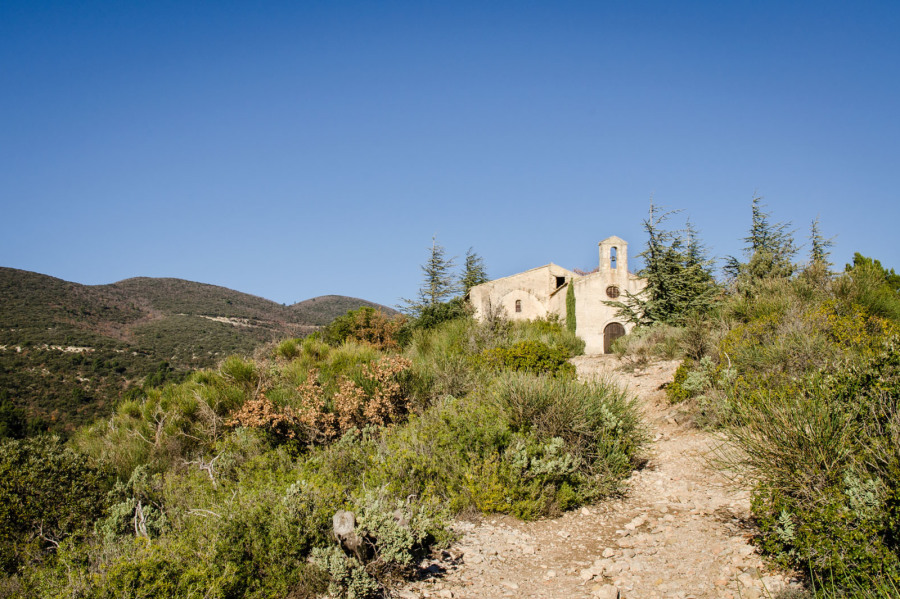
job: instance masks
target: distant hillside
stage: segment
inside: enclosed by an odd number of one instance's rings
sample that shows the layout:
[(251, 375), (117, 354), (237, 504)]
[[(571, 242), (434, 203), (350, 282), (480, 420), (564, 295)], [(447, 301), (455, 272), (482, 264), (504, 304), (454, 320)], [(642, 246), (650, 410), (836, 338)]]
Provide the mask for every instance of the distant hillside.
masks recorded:
[(378, 309), (390, 315), (398, 314), (398, 310), (357, 298), (334, 295), (325, 295), (302, 301), (291, 305), (288, 309), (294, 313), (301, 321), (321, 326), (326, 325), (336, 318), (360, 307), (367, 306)]
[(91, 420), (109, 409), (121, 395), (144, 384), (177, 379), (190, 370), (213, 366), (228, 354), (250, 354), (262, 344), (282, 338), (307, 334), (347, 311), (365, 305), (392, 310), (364, 300), (339, 296), (324, 296), (289, 306), (222, 287), (171, 278), (134, 278), (107, 285), (87, 286), (32, 272), (0, 267), (0, 420), (13, 406), (24, 409), (31, 420), (41, 420), (41, 428), (64, 429)]

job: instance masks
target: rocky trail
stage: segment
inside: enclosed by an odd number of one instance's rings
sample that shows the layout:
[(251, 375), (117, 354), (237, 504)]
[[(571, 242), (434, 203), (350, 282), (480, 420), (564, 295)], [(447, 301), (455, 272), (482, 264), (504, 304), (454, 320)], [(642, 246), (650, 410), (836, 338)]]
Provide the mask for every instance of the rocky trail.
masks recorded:
[(510, 517), (490, 516), (477, 521), (458, 521), (459, 541), (439, 559), (423, 563), (423, 579), (394, 591), (394, 596), (404, 599), (436, 598), (480, 598), (484, 597), (641, 599), (666, 598), (746, 598), (775, 597), (782, 591), (799, 585), (789, 575), (768, 569), (749, 540), (749, 494), (735, 489), (722, 475), (709, 468), (705, 458), (715, 446), (715, 437), (683, 422), (676, 408), (669, 405), (660, 387), (671, 380), (677, 362), (659, 362), (630, 374), (617, 370), (614, 356), (585, 356), (574, 359), (580, 378), (610, 377), (629, 388), (638, 398), (652, 439), (648, 464), (630, 477), (624, 496), (568, 513), (559, 518), (525, 523)]

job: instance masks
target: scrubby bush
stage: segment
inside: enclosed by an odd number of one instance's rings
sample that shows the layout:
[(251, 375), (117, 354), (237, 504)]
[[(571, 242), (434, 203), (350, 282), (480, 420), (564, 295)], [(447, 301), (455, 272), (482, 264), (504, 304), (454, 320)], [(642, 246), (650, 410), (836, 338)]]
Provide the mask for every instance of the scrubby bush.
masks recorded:
[(871, 585), (900, 586), (900, 544), (897, 537), (897, 489), (900, 485), (900, 420), (896, 399), (900, 394), (900, 330), (897, 323), (857, 301), (869, 283), (846, 274), (830, 285), (807, 277), (758, 281), (752, 293), (731, 297), (718, 311), (715, 350), (701, 360), (685, 360), (668, 392), (673, 400), (696, 398), (695, 405), (706, 412), (705, 419), (723, 428), (731, 447), (723, 456), (725, 465), (755, 480), (752, 509), (760, 530), (760, 546), (781, 564), (803, 570), (818, 588), (834, 594)]
[(356, 310), (351, 310), (345, 315), (337, 318), (324, 328), (323, 334), (324, 340), (333, 345), (339, 345), (349, 340), (370, 344), (380, 350), (398, 349), (399, 345), (398, 335), (406, 321), (406, 317), (400, 315), (393, 317), (389, 317), (383, 312), (370, 307), (362, 307)]
[(488, 365), (494, 368), (533, 373), (566, 376), (574, 376), (575, 372), (574, 366), (568, 362), (569, 355), (565, 350), (551, 347), (539, 341), (521, 341), (508, 347), (501, 347), (483, 351), (481, 356)]
[[(270, 359), (227, 358), (217, 370), (199, 371), (180, 384), (170, 384), (121, 402), (112, 417), (75, 434), (72, 444), (85, 454), (84, 464), (108, 464), (116, 479), (103, 484), (88, 509), (76, 496), (71, 505), (81, 519), (71, 521), (53, 554), (9, 584), (26, 596), (87, 598), (135, 597), (314, 597), (326, 592), (351, 597), (378, 597), (399, 578), (410, 576), (421, 557), (452, 539), (448, 518), (464, 512), (502, 512), (529, 519), (550, 515), (608, 494), (636, 463), (643, 438), (634, 408), (620, 390), (604, 385), (579, 383), (570, 376), (538, 376), (529, 371), (567, 371), (567, 358), (584, 346), (555, 321), (478, 323), (466, 316), (416, 330), (405, 352), (379, 350), (373, 343), (350, 340), (332, 346), (316, 336), (278, 343)], [(334, 539), (331, 518), (341, 510), (355, 514), (354, 545)], [(490, 351), (512, 355), (509, 367), (493, 368), (481, 356)]]
[(731, 456), (742, 469), (753, 474), (760, 483), (754, 492), (753, 511), (761, 527), (763, 548), (785, 564), (805, 568), (811, 578), (852, 586), (859, 577), (900, 584), (900, 547), (896, 533), (900, 463), (897, 442), (900, 438), (900, 416), (896, 399), (900, 394), (900, 337), (888, 340), (882, 352), (865, 366), (849, 367), (843, 374), (812, 375), (803, 382), (798, 393), (762, 390), (753, 402), (739, 404), (729, 431), (740, 453)]
[(679, 365), (674, 374), (673, 380), (666, 386), (666, 393), (670, 402), (675, 403), (679, 403), (688, 399), (691, 397), (689, 391), (684, 388), (684, 383), (687, 378), (688, 374), (692, 372), (693, 362), (687, 358)]
[(91, 464), (87, 457), (63, 446), (57, 437), (36, 437), (29, 439), (3, 442), (0, 446), (0, 567), (7, 574), (13, 574), (23, 566), (37, 564), (54, 551), (67, 539), (85, 534), (93, 523), (103, 512), (109, 480), (103, 468)]
[(277, 344), (274, 350), (274, 357), (286, 360), (291, 360), (299, 356), (301, 352), (301, 348), (302, 340), (294, 338), (286, 339)]
[(641, 366), (655, 359), (675, 359), (684, 354), (681, 342), (684, 336), (684, 329), (663, 323), (655, 323), (649, 326), (639, 326), (633, 329), (630, 334), (622, 336), (615, 341), (612, 348), (616, 355), (636, 366)]
[(495, 398), (514, 432), (534, 433), (541, 440), (564, 439), (566, 448), (593, 474), (601, 473), (612, 481), (618, 479), (637, 464), (639, 449), (644, 439), (636, 408), (622, 390), (610, 384), (593, 382), (583, 383), (568, 379), (553, 378), (542, 376), (536, 377), (517, 373), (504, 376), (498, 379)]

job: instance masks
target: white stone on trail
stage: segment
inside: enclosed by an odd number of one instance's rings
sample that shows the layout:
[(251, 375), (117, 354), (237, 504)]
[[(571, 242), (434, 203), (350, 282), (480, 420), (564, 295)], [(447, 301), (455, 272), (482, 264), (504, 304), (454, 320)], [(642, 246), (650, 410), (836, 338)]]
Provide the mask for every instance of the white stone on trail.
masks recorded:
[(749, 519), (749, 493), (731, 486), (724, 476), (708, 468), (706, 458), (717, 443), (713, 436), (690, 426), (688, 416), (669, 404), (660, 386), (670, 381), (678, 362), (650, 363), (638, 378), (615, 368), (619, 365), (614, 356), (584, 356), (573, 359), (581, 379), (608, 377), (627, 387), (637, 397), (653, 442), (648, 450), (648, 466), (632, 474), (624, 495), (550, 519), (526, 523), (507, 516), (492, 516), (453, 524), (461, 539), (448, 553), (463, 556), (458, 560), (440, 563), (444, 573), (399, 588), (393, 596), (408, 599), (437, 596), (467, 599), (506, 597), (541, 599), (565, 598), (634, 599), (734, 599), (773, 597), (783, 588), (799, 586), (791, 575), (768, 567), (747, 540), (745, 524)]
[(614, 585), (606, 584), (593, 591), (593, 596), (599, 599), (619, 599), (620, 595), (619, 591)]

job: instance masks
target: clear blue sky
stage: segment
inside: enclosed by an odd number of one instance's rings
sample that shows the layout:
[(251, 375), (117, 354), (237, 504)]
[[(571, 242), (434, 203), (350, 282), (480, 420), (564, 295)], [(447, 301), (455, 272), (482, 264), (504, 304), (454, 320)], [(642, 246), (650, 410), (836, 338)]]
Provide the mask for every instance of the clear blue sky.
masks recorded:
[(900, 215), (900, 2), (883, 2), (257, 2), (50, 2), (9, 0), (0, 4), (0, 263), (91, 285), (136, 276), (170, 276), (217, 284), (287, 303), (334, 292), (391, 304), (415, 294), (432, 234), (455, 256), (474, 246), (496, 278), (549, 262), (586, 269), (597, 265), (597, 241), (614, 234), (629, 240), (634, 255), (646, 239), (640, 227), (650, 199), (690, 216), (715, 256), (739, 253), (749, 225), (752, 194), (762, 194), (775, 220), (792, 221), (802, 239), (816, 214), (826, 235), (837, 235), (832, 260), (842, 266), (856, 250), (900, 269), (896, 232)]

